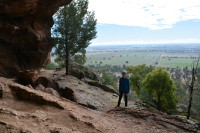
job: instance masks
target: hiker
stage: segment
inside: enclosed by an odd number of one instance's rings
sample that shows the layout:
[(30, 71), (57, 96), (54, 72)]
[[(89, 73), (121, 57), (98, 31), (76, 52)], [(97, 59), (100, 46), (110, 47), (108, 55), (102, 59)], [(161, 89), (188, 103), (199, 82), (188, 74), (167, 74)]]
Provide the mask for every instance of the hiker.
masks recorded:
[(121, 100), (124, 94), (125, 102), (125, 107), (129, 106), (128, 105), (128, 94), (130, 90), (130, 81), (128, 77), (126, 75), (127, 73), (124, 69), (122, 72), (122, 77), (120, 77), (119, 84), (119, 96), (118, 103), (117, 107), (119, 107), (121, 102)]

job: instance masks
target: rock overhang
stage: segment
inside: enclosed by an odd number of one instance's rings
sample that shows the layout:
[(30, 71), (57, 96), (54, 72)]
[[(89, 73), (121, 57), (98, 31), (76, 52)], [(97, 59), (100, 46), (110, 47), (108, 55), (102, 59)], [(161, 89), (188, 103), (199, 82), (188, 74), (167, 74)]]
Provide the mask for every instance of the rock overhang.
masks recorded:
[(16, 75), (18, 71), (33, 70), (38, 70), (47, 65), (50, 61), (50, 53), (52, 48), (51, 41), (51, 28), (53, 25), (53, 21), (52, 17), (59, 7), (67, 4), (72, 0), (19, 0), (15, 1), (11, 0), (0, 0), (0, 76), (11, 77)]

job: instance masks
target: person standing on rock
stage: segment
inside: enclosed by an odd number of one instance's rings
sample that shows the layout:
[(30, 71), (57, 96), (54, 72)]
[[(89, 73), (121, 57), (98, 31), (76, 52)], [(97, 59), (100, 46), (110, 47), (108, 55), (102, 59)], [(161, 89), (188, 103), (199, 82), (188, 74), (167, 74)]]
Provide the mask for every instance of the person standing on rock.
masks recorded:
[(128, 77), (126, 75), (127, 72), (124, 70), (122, 72), (122, 77), (120, 77), (119, 82), (119, 96), (118, 103), (117, 107), (120, 107), (121, 100), (124, 94), (125, 100), (125, 107), (129, 106), (128, 105), (128, 94), (130, 90), (130, 81)]

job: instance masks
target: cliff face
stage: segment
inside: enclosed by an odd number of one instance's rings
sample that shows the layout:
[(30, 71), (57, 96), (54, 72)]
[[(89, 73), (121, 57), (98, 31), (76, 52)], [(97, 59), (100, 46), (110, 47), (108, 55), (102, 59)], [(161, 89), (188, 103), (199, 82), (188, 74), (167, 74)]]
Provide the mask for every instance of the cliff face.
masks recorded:
[(50, 60), (50, 52), (52, 48), (50, 40), (50, 34), (51, 36), (50, 30), (53, 24), (52, 15), (57, 11), (60, 6), (68, 4), (72, 0), (15, 0), (17, 1), (11, 0), (0, 0), (0, 76), (13, 76), (19, 71), (34, 69), (39, 69), (44, 66), (47, 65)]

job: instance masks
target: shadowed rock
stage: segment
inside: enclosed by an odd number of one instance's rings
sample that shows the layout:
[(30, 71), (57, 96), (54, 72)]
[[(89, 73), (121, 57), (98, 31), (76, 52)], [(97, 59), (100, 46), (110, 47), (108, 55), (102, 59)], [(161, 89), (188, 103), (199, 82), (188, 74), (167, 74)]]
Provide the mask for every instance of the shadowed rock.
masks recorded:
[(52, 48), (51, 41), (51, 32), (50, 30), (53, 25), (53, 21), (52, 16), (58, 9), (61, 6), (68, 4), (72, 0), (14, 0), (16, 1), (10, 0), (0, 0), (0, 52), (1, 50), (0, 57), (0, 76), (4, 76), (8, 77), (15, 76), (18, 71), (22, 71), (34, 69), (39, 69), (47, 65), (50, 61), (50, 52)]
[(1, 86), (0, 87), (0, 98), (4, 97), (3, 96), (3, 90)]
[(30, 85), (28, 84), (34, 85), (35, 82), (38, 78), (38, 72), (35, 70), (29, 71), (31, 70), (25, 70), (27, 71), (22, 71), (17, 74), (17, 81), (21, 84), (26, 85)]
[(62, 89), (59, 85), (58, 82), (53, 79), (45, 77), (39, 77), (35, 84), (36, 87), (34, 88), (37, 90), (39, 90), (49, 93), (58, 97), (59, 97), (60, 94), (60, 96), (73, 101), (76, 101), (74, 95), (74, 91), (70, 88), (66, 87), (62, 87)]
[(53, 106), (60, 109), (64, 109), (64, 107), (63, 107), (50, 97), (47, 98), (45, 95), (41, 94), (37, 91), (32, 89), (19, 84), (10, 84), (9, 87), (10, 87), (12, 92), (13, 92), (12, 94), (17, 98), (21, 100), (29, 101), (32, 102), (42, 105), (48, 105)]
[(97, 110), (97, 106), (96, 108), (95, 106), (88, 103), (84, 104), (85, 103), (78, 103), (81, 105), (88, 108), (95, 110)]
[(75, 101), (76, 101), (74, 94), (74, 92), (71, 88), (67, 87), (63, 88), (65, 89), (61, 89), (60, 94), (61, 96), (70, 100)]
[(85, 82), (92, 86), (95, 86), (100, 88), (107, 92), (109, 92), (113, 93), (118, 94), (116, 90), (112, 87), (104, 84), (99, 83), (99, 82), (91, 80), (85, 80)]
[(59, 99), (60, 96), (57, 91), (52, 88), (46, 87), (48, 88), (46, 88), (40, 84), (38, 86), (37, 85), (35, 89), (38, 90), (45, 92), (46, 92), (53, 95), (54, 96), (58, 97)]
[(97, 74), (89, 68), (87, 67), (74, 62), (70, 64), (70, 74), (79, 79), (87, 78), (88, 79), (94, 80), (99, 82), (101, 80)]
[(36, 90), (45, 91), (45, 87), (43, 85), (39, 84), (35, 87)]
[(35, 87), (38, 87), (36, 86), (41, 85), (45, 87), (46, 88), (52, 88), (58, 92), (60, 92), (60, 88), (58, 82), (50, 78), (44, 77), (39, 77), (37, 81), (35, 83)]

